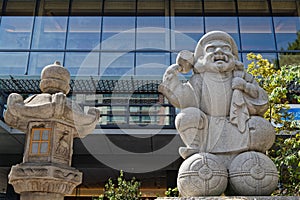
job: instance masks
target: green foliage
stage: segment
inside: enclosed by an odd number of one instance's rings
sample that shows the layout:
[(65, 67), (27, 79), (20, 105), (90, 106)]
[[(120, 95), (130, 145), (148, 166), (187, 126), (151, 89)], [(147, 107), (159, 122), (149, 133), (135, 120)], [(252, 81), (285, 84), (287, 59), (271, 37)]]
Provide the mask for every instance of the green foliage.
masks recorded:
[(172, 188), (168, 188), (168, 189), (165, 193), (166, 196), (169, 197), (179, 197), (179, 192), (177, 187), (173, 188), (172, 190)]
[(300, 85), (300, 66), (285, 66), (280, 69), (275, 69), (274, 65), (267, 60), (262, 58), (263, 57), (259, 54), (256, 55), (251, 53), (246, 56), (248, 60), (253, 61), (248, 65), (247, 72), (253, 75), (262, 88), (268, 93), (269, 97), (269, 108), (264, 117), (273, 123), (277, 125), (276, 130), (277, 132), (290, 130), (289, 131), (298, 129), (299, 127), (292, 114), (287, 112), (290, 107), (289, 105), (289, 101), (292, 97), (296, 101), (300, 102), (300, 95), (290, 94), (288, 88), (293, 84)]
[(96, 199), (98, 200), (139, 200), (141, 196), (140, 187), (140, 182), (133, 178), (131, 180), (127, 181), (125, 180), (123, 171), (120, 171), (120, 175), (117, 179), (117, 183), (115, 185), (110, 177), (109, 181), (105, 185), (104, 195), (103, 195)]
[(248, 60), (252, 61), (248, 66), (247, 72), (253, 75), (262, 88), (266, 90), (269, 96), (269, 108), (264, 117), (278, 126), (276, 128), (277, 133), (283, 131), (291, 136), (285, 139), (277, 136), (274, 148), (269, 153), (269, 155), (277, 167), (280, 177), (279, 189), (274, 192), (274, 195), (300, 195), (300, 134), (293, 135), (297, 129), (299, 131), (299, 124), (294, 119), (293, 114), (286, 112), (289, 108), (289, 100), (300, 102), (300, 95), (290, 94), (288, 89), (291, 84), (300, 84), (300, 66), (285, 66), (280, 69), (275, 69), (274, 65), (267, 60), (262, 58), (260, 54), (256, 55), (251, 53), (247, 55)]
[(277, 167), (280, 175), (280, 180), (279, 189), (274, 192), (274, 195), (287, 195), (300, 196), (300, 132), (294, 136), (292, 136), (286, 139), (281, 138), (277, 137), (275, 145), (275, 148), (272, 149), (270, 153), (271, 158)]

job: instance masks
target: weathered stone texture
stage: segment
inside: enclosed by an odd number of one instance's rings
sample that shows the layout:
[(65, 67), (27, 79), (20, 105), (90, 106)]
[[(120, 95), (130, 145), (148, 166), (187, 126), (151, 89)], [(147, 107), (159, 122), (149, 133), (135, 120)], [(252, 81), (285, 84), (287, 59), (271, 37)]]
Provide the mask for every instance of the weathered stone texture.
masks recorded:
[[(244, 70), (244, 65), (238, 59), (238, 49), (232, 37), (227, 33), (220, 31), (213, 31), (204, 35), (197, 44), (194, 53), (184, 50), (177, 55), (176, 63), (168, 67), (163, 77), (163, 81), (158, 90), (165, 95), (171, 104), (180, 109), (180, 113), (176, 117), (175, 122), (176, 128), (186, 146), (179, 149), (179, 153), (185, 160), (180, 168), (177, 181), (179, 191), (183, 197), (194, 196), (215, 196), (223, 193), (237, 195), (270, 195), (277, 185), (278, 177), (275, 166), (269, 158), (262, 154), (271, 147), (275, 139), (275, 132), (273, 126), (262, 117), (268, 107), (268, 96), (251, 75)], [(178, 77), (178, 73), (187, 73), (192, 70), (193, 74), (187, 83), (182, 83)], [(229, 169), (229, 176), (224, 172)], [(244, 152), (252, 152), (248, 154)]]

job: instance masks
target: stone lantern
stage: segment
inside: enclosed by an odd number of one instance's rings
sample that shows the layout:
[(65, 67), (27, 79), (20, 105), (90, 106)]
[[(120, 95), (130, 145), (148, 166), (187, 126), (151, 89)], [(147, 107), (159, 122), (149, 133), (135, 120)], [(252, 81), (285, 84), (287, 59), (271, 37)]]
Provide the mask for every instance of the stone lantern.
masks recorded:
[(46, 66), (41, 73), (40, 89), (44, 93), (31, 96), (24, 100), (21, 95), (14, 93), (10, 94), (7, 101), (7, 110), (4, 116), (5, 122), (10, 126), (26, 133), (26, 140), (24, 154), (22, 163), (17, 165), (13, 166), (9, 175), (9, 183), (13, 185), (15, 191), (21, 195), (21, 200), (41, 200), (45, 199), (60, 200), (64, 199), (64, 195), (71, 194), (74, 188), (82, 182), (82, 173), (71, 166), (71, 162), (73, 150), (73, 138), (78, 137), (82, 138), (93, 131), (99, 120), (99, 110), (92, 108), (85, 114), (79, 105), (66, 97), (70, 89), (70, 74), (67, 69), (61, 66), (59, 62), (56, 62), (52, 65)]

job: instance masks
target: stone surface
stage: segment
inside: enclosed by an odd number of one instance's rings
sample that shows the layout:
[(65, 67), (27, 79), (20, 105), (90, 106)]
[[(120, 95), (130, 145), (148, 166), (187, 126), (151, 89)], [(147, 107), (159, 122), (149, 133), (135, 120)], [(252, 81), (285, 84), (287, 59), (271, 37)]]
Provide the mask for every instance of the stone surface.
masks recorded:
[(52, 165), (36, 165), (23, 163), (18, 165), (13, 166), (9, 175), (9, 183), (13, 185), (16, 192), (21, 194), (31, 192), (43, 192), (60, 194), (64, 195), (65, 194), (71, 194), (74, 188), (81, 183), (82, 177), (82, 173), (75, 169), (70, 167), (66, 168), (59, 167)]
[[(241, 153), (249, 151), (255, 151), (265, 153), (272, 145), (275, 139), (275, 133), (274, 129), (270, 123), (262, 117), (268, 107), (268, 94), (258, 85), (253, 76), (244, 71), (244, 65), (238, 59), (238, 55), (237, 46), (230, 35), (221, 31), (214, 31), (206, 34), (201, 38), (196, 47), (194, 53), (185, 50), (179, 53), (175, 64), (168, 67), (163, 77), (163, 81), (158, 90), (165, 95), (171, 104), (180, 109), (181, 109), (175, 120), (176, 128), (186, 146), (179, 149), (179, 154), (185, 159), (189, 159), (189, 157), (200, 152), (215, 154), (224, 164), (227, 169), (231, 164), (232, 160)], [(182, 83), (178, 77), (178, 73), (187, 73), (192, 70), (193, 74), (187, 83)], [(264, 180), (269, 182), (270, 187), (269, 194), (276, 188), (276, 178)], [(184, 196), (193, 196), (187, 187), (178, 190)], [(196, 187), (202, 188), (206, 179), (200, 178)], [(210, 190), (197, 195), (215, 195), (214, 191)], [(244, 184), (242, 191), (246, 191), (252, 187)], [(245, 195), (247, 192), (241, 192), (236, 194)], [(187, 180), (192, 177), (186, 177)]]
[(40, 88), (44, 93), (31, 96), (24, 100), (21, 95), (14, 93), (9, 95), (7, 102), (7, 109), (4, 115), (5, 122), (12, 127), (19, 129), (26, 132), (26, 144), (23, 159), (23, 163), (12, 167), (9, 177), (9, 183), (13, 185), (16, 192), (21, 194), (21, 200), (49, 199), (56, 200), (63, 200), (65, 194), (71, 194), (74, 188), (82, 182), (82, 173), (71, 167), (71, 163), (73, 151), (73, 137), (84, 137), (93, 131), (100, 117), (100, 113), (97, 109), (92, 108), (85, 114), (80, 106), (66, 97), (69, 91), (70, 75), (68, 71), (61, 66), (59, 62), (56, 62), (52, 65), (46, 66), (43, 70), (41, 76)]
[[(240, 194), (252, 196), (255, 195), (268, 195), (273, 192), (274, 188), (276, 188), (278, 180), (278, 175), (276, 167), (274, 163), (265, 155), (261, 153), (255, 152), (247, 152), (240, 154), (234, 158), (229, 167), (229, 175), (230, 189), (236, 194)], [(247, 188), (247, 190), (244, 189)]]
[(178, 173), (177, 185), (183, 196), (190, 196), (221, 195), (227, 186), (227, 181), (228, 175), (226, 167), (222, 163), (218, 158), (218, 157), (212, 154), (206, 153), (199, 153), (193, 155), (184, 161), (181, 166)]

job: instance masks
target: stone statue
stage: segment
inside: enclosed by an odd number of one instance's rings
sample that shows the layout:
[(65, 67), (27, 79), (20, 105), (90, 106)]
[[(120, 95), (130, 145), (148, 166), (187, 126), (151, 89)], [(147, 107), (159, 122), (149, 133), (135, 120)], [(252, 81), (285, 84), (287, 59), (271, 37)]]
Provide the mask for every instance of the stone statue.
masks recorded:
[(43, 93), (34, 95), (29, 97), (24, 100), (21, 95), (14, 93), (10, 94), (7, 101), (7, 109), (4, 115), (5, 122), (10, 126), (21, 130), (26, 133), (26, 139), (25, 150), (23, 158), (23, 163), (13, 166), (9, 175), (9, 183), (13, 185), (16, 192), (21, 194), (21, 200), (44, 200), (48, 199), (57, 200), (63, 200), (65, 194), (71, 194), (76, 186), (82, 182), (82, 173), (71, 166), (73, 150), (73, 138), (78, 137), (82, 138), (93, 131), (99, 120), (100, 112), (96, 108), (92, 108), (85, 114), (80, 106), (66, 97), (70, 89), (70, 74), (68, 70), (61, 66), (59, 62), (55, 62), (53, 65), (49, 65), (44, 68), (41, 74), (40, 88)]
[[(220, 31), (215, 31), (205, 34), (199, 41), (194, 53), (184, 50), (179, 53), (175, 64), (168, 67), (163, 77), (163, 81), (158, 90), (165, 95), (171, 104), (180, 109), (175, 121), (176, 128), (186, 146), (179, 149), (179, 153), (185, 160), (179, 170), (178, 179), (178, 187), (182, 196), (220, 195), (226, 190), (227, 194), (250, 195), (268, 195), (276, 188), (278, 178), (275, 166), (263, 153), (271, 147), (275, 139), (275, 132), (271, 124), (262, 117), (268, 107), (268, 97), (265, 91), (258, 85), (253, 76), (244, 71), (244, 66), (238, 59), (238, 49), (232, 37), (227, 33)], [(187, 83), (182, 83), (178, 77), (178, 73), (187, 73), (192, 70), (193, 74)], [(245, 162), (249, 168), (245, 169), (236, 166)], [(262, 189), (258, 189), (263, 183), (268, 185)], [(260, 173), (259, 179), (255, 179), (256, 173)], [(234, 162), (238, 158), (242, 163)], [(239, 182), (248, 182), (243, 185)], [(229, 185), (226, 184), (229, 177)], [(255, 167), (256, 171), (251, 168)]]

